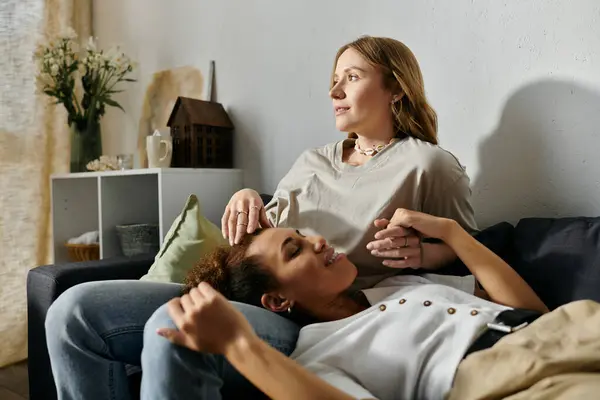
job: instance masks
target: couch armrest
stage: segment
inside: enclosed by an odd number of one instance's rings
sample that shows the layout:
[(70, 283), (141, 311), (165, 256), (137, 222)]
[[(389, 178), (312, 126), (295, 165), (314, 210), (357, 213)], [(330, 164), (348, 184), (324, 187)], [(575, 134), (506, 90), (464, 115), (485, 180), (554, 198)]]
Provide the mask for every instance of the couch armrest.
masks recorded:
[(27, 278), (28, 343), (29, 398), (33, 400), (42, 400), (56, 399), (56, 392), (50, 366), (46, 343), (45, 329), (44, 325), (47, 312), (51, 304), (64, 292), (71, 287), (85, 282), (107, 280), (138, 279), (146, 273), (154, 260), (154, 255), (150, 254), (132, 257), (118, 257), (95, 261), (40, 266), (29, 271)]

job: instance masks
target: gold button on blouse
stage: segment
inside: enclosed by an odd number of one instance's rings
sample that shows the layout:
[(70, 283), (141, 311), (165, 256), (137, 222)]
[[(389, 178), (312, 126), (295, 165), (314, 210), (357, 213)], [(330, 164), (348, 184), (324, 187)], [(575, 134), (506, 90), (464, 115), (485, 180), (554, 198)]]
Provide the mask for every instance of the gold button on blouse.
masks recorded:
[(423, 305), (427, 307), (431, 305), (432, 304), (431, 301), (427, 300), (423, 302)]
[(478, 315), (478, 311), (477, 310), (473, 310), (469, 313), (473, 316), (474, 316)]
[(456, 310), (457, 309), (450, 307), (452, 308), (448, 308), (447, 312), (449, 313), (447, 314), (455, 314)]
[(383, 305), (383, 304), (379, 306), (380, 311), (385, 311), (386, 309), (386, 305)]
[(404, 304), (406, 301), (406, 299), (402, 298), (404, 299), (400, 299), (399, 302), (399, 304)]

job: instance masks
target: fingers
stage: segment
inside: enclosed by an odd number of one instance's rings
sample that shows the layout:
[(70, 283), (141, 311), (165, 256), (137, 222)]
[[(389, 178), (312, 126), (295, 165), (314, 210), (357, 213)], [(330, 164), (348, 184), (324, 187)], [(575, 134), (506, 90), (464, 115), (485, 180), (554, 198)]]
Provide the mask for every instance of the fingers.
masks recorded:
[(231, 211), (229, 204), (226, 208), (221, 220), (221, 227), (224, 239), (228, 239), (230, 236), (230, 234), (228, 222), (230, 217)]
[(249, 220), (248, 224), (247, 233), (249, 234), (255, 231), (258, 227), (267, 228), (272, 227), (272, 226), (268, 218), (263, 204), (257, 204), (254, 202), (250, 204), (249, 213)]
[(246, 233), (249, 223), (249, 218), (247, 208), (246, 206), (245, 208), (243, 203), (238, 206), (236, 214), (236, 226), (235, 231), (234, 244), (239, 244)]
[(229, 235), (228, 236), (230, 245), (234, 245), (235, 234), (236, 236), (237, 213), (235, 209), (231, 209), (229, 213), (228, 222), (227, 221), (228, 227), (228, 231)]
[(375, 239), (380, 239), (400, 237), (411, 236), (415, 236), (415, 231), (404, 227), (398, 226), (393, 226), (382, 230), (374, 234)]
[(224, 238), (229, 239), (229, 245), (239, 244), (244, 235), (254, 232), (259, 226), (266, 227), (272, 227), (267, 217), (262, 200), (254, 190), (244, 189), (234, 195), (227, 206), (221, 220), (221, 228)]
[(392, 258), (401, 259), (413, 257), (419, 257), (421, 253), (421, 249), (418, 247), (408, 247), (404, 248), (397, 248), (378, 250), (372, 250), (371, 254), (378, 257), (387, 258)]
[(215, 295), (219, 293), (218, 291), (213, 288), (210, 284), (204, 281), (202, 281), (197, 287), (199, 294), (201, 294), (204, 298), (208, 295)]
[(184, 324), (185, 320), (185, 315), (181, 305), (181, 298), (174, 298), (167, 303), (167, 310), (169, 315), (177, 327), (180, 328)]
[(388, 237), (378, 240), (373, 241), (367, 244), (367, 249), (372, 251), (381, 250), (395, 249), (402, 248), (418, 248), (420, 245), (420, 238), (416, 236), (412, 235), (406, 236), (396, 236)]
[(240, 242), (241, 238), (245, 232), (248, 222), (247, 208), (243, 200), (239, 200), (232, 205), (231, 210), (229, 217), (228, 223), (229, 233), (229, 239), (230, 245), (238, 244)]
[(201, 305), (203, 302), (204, 297), (197, 287), (195, 287), (190, 290), (189, 295), (196, 306)]
[(188, 314), (192, 312), (195, 308), (195, 305), (190, 296), (186, 294), (182, 296), (180, 300), (181, 306), (184, 312), (184, 313)]
[(165, 338), (174, 344), (181, 346), (185, 346), (185, 335), (181, 332), (173, 329), (167, 328), (158, 328), (156, 332), (159, 335)]
[(258, 224), (260, 212), (260, 207), (256, 205), (252, 204), (251, 204), (248, 211), (249, 212), (248, 217), (248, 224), (246, 228), (247, 228), (245, 232), (249, 234), (253, 232), (258, 228)]
[(381, 263), (387, 267), (394, 268), (402, 269), (407, 268), (417, 269), (421, 268), (421, 257), (410, 257), (406, 259), (401, 259), (385, 260)]
[(400, 208), (398, 208), (394, 213), (393, 217), (391, 218), (390, 222), (395, 225), (400, 225), (406, 227), (410, 227), (414, 224), (415, 218), (416, 218), (423, 214), (416, 211)]
[(390, 221), (388, 219), (382, 218), (380, 219), (376, 219), (374, 222), (374, 224), (377, 228), (384, 229), (387, 227)]

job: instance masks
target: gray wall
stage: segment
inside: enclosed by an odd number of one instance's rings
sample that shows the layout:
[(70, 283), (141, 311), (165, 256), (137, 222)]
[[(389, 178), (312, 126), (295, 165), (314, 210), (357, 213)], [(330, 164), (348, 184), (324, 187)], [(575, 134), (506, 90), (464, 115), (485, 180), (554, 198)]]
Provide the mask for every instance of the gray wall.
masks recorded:
[(286, 1), (248, 0), (103, 0), (94, 3), (95, 32), (102, 44), (120, 43), (140, 63), (139, 82), (120, 97), (127, 114), (111, 109), (104, 122), (105, 153), (135, 152), (142, 96), (153, 72), (178, 66), (194, 65), (206, 72), (209, 59), (216, 60), (217, 100), (225, 105), (236, 123), (238, 167), (246, 169), (246, 185), (271, 192), (302, 149), (341, 139), (343, 135), (335, 130), (332, 110), (327, 94), (329, 76), (336, 49), (361, 34), (389, 36), (402, 40), (415, 52), (421, 64), (430, 101), (439, 114), (441, 144), (459, 157), (471, 176), (477, 216), (481, 225), (528, 216), (600, 215), (600, 69), (600, 2), (592, 0), (554, 1), (388, 0), (384, 1), (324, 0)]

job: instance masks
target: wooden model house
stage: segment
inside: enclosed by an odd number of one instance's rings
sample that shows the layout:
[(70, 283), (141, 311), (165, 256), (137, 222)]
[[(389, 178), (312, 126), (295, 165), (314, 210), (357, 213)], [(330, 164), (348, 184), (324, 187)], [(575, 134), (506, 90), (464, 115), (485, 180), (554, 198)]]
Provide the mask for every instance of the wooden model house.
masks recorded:
[(233, 131), (234, 127), (228, 115), (220, 103), (204, 101), (185, 97), (178, 97), (170, 116), (167, 125), (170, 129), (173, 142), (173, 156), (171, 166), (183, 168), (233, 168)]

